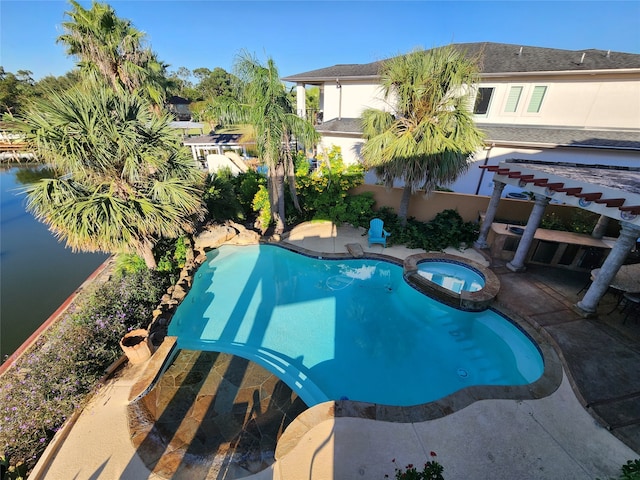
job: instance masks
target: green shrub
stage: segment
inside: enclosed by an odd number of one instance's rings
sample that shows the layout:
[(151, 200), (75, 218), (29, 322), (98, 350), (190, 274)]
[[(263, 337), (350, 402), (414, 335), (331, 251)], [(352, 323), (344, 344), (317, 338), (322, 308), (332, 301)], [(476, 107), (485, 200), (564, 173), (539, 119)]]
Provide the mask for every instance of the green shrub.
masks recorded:
[[(435, 452), (430, 452), (432, 459), (426, 462), (421, 470), (418, 470), (417, 467), (412, 464), (408, 464), (404, 469), (398, 468), (395, 459), (392, 460), (395, 466), (395, 476), (396, 480), (444, 480), (443, 473), (444, 469), (442, 465), (435, 460), (436, 454)], [(385, 475), (385, 478), (389, 478), (389, 475)]]
[(116, 274), (120, 275), (127, 274), (131, 274), (135, 273), (139, 271), (148, 269), (148, 268), (143, 258), (135, 254), (119, 254), (116, 258)]
[(235, 179), (236, 196), (244, 213), (244, 218), (252, 218), (254, 210), (253, 209), (253, 200), (261, 185), (266, 187), (266, 177), (258, 172), (253, 170), (248, 171), (238, 175)]
[(599, 218), (598, 214), (581, 209), (575, 209), (572, 215), (568, 229), (569, 231), (577, 233), (588, 234), (592, 233), (596, 225)]
[(203, 199), (207, 208), (208, 214), (210, 219), (221, 222), (231, 219), (235, 220), (244, 218), (244, 212), (236, 194), (234, 178), (229, 168), (223, 168), (216, 173), (208, 175), (205, 184)]
[(250, 219), (253, 215), (252, 202), (261, 185), (266, 185), (266, 176), (252, 170), (233, 176), (230, 170), (226, 168), (208, 176), (205, 182), (204, 194), (203, 199), (208, 211), (208, 218), (215, 221), (222, 222), (228, 220), (241, 221)]
[(346, 210), (343, 221), (356, 227), (360, 226), (367, 228), (369, 227), (369, 222), (373, 216), (373, 209), (375, 204), (375, 200), (372, 192), (366, 192), (356, 195), (349, 195), (345, 198)]
[(257, 220), (259, 224), (259, 228), (264, 231), (268, 228), (271, 223), (271, 209), (268, 191), (266, 187), (262, 185), (260, 185), (258, 190), (254, 197), (252, 205), (255, 212), (257, 212)]
[(5, 480), (21, 480), (26, 479), (27, 473), (27, 465), (23, 462), (17, 462), (17, 464), (13, 464), (6, 456), (0, 455), (0, 479)]
[(546, 229), (562, 231), (568, 231), (567, 227), (564, 222), (559, 216), (554, 213), (550, 213), (545, 215), (544, 215), (540, 223), (540, 227)]
[(621, 472), (620, 480), (640, 480), (640, 458), (632, 461), (631, 460), (621, 467), (622, 474)]
[(392, 234), (387, 240), (388, 244), (403, 244), (410, 248), (419, 248), (429, 251), (439, 251), (448, 247), (461, 248), (472, 244), (479, 232), (479, 226), (472, 222), (465, 222), (456, 210), (449, 209), (439, 213), (431, 222), (421, 222), (411, 218), (407, 219), (406, 225), (402, 226), (397, 214), (389, 207), (383, 207), (371, 215), (384, 221), (385, 229)]
[[(291, 218), (293, 224), (313, 219), (318, 220), (329, 220), (339, 225), (356, 219), (349, 209), (351, 205), (348, 191), (364, 182), (364, 168), (359, 164), (344, 166), (340, 148), (334, 146), (320, 162), (318, 169), (309, 172), (309, 164), (306, 158), (300, 159), (296, 162), (296, 184), (298, 196), (302, 212), (296, 213), (291, 202), (287, 210), (293, 210)], [(367, 202), (366, 198), (361, 198), (355, 205), (360, 208)]]

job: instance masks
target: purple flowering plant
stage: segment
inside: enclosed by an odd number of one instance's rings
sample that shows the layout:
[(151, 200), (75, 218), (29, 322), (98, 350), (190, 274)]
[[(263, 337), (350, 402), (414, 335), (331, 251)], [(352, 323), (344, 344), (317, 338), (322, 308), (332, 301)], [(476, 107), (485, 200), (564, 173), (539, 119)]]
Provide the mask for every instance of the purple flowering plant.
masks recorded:
[(75, 301), (62, 318), (50, 327), (0, 378), (0, 456), (12, 465), (25, 465), (31, 470), (55, 433), (74, 412), (85, 404), (107, 367), (122, 355), (118, 341), (128, 330), (149, 324), (154, 311), (167, 287), (166, 278), (147, 270), (117, 276), (89, 290)]

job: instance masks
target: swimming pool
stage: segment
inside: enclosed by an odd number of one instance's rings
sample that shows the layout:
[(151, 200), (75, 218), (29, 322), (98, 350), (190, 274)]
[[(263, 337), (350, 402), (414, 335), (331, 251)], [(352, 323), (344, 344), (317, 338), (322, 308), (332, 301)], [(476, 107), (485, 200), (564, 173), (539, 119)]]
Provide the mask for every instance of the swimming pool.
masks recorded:
[(243, 247), (223, 246), (207, 254), (208, 261), (197, 270), (191, 290), (176, 311), (169, 327), (169, 334), (178, 336), (178, 348), (227, 352), (255, 361), (278, 375), (310, 406), (332, 399), (347, 399), (397, 406), (414, 405), (436, 400), (471, 385), (521, 385), (535, 382), (543, 373), (543, 362), (539, 350), (519, 328), (494, 311), (466, 312), (448, 307), (418, 292), (404, 281), (402, 267), (385, 261), (365, 259), (333, 260), (310, 258), (270, 244)]
[(482, 275), (472, 269), (458, 263), (446, 261), (424, 261), (418, 265), (418, 271), (420, 275), (437, 284), (454, 292), (459, 293), (463, 290), (473, 292), (478, 291), (483, 288), (485, 281)]

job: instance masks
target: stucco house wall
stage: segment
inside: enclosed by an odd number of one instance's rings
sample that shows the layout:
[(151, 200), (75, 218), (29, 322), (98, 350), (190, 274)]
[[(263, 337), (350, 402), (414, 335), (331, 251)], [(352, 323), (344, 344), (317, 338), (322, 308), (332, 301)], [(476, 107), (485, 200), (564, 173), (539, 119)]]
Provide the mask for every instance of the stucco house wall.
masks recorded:
[[(640, 75), (636, 78), (613, 76), (595, 81), (592, 76), (565, 76), (560, 78), (548, 77), (532, 77), (501, 82), (488, 80), (480, 82), (479, 87), (495, 88), (487, 115), (475, 115), (476, 121), (507, 124), (565, 126), (592, 128), (625, 128), (636, 129), (640, 127)], [(547, 86), (541, 110), (537, 113), (526, 112), (535, 86)], [(523, 91), (516, 112), (506, 112), (505, 108), (511, 87), (522, 87)]]
[[(474, 121), (485, 134), (485, 146), (471, 157), (469, 170), (454, 183), (444, 186), (461, 193), (489, 195), (492, 189), (491, 175), (483, 175), (479, 165), (497, 165), (501, 160), (516, 159), (563, 163), (622, 166), (640, 169), (640, 55), (591, 49), (575, 51), (482, 42), (453, 45), (466, 51), (483, 54), (481, 80), (478, 85), (470, 86), (469, 106), (473, 108), (476, 92), (482, 88), (493, 88), (487, 114), (474, 114)], [(359, 154), (363, 141), (359, 116), (368, 107), (389, 109), (389, 105), (382, 98), (378, 74), (381, 62), (368, 64), (337, 65), (295, 75), (282, 79), (302, 85), (318, 85), (322, 91), (320, 108), (324, 111), (323, 122), (316, 127), (322, 137), (319, 150), (328, 149), (333, 145), (341, 146), (345, 163), (363, 161)], [(527, 111), (535, 87), (546, 87), (539, 112)], [(514, 112), (505, 111), (512, 87), (522, 87), (522, 92)], [(371, 184), (379, 182), (373, 172), (367, 172), (366, 182)], [(507, 185), (504, 195), (518, 189)]]
[(340, 89), (336, 82), (326, 82), (323, 89), (323, 103), (320, 107), (323, 112), (323, 118), (326, 120), (337, 118), (355, 118), (360, 117), (362, 112), (368, 108), (384, 109), (388, 106), (382, 100), (378, 84), (344, 80), (339, 81)]

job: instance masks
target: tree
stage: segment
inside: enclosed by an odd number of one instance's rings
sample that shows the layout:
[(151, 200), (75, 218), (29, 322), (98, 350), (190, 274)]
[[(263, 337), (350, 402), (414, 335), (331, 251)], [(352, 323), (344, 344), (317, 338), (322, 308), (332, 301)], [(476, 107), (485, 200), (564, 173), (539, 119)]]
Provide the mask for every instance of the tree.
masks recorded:
[(234, 68), (235, 75), (239, 78), (236, 97), (221, 97), (221, 101), (216, 106), (218, 117), (226, 124), (247, 124), (252, 126), (259, 158), (268, 168), (268, 187), (272, 216), (277, 234), (283, 232), (285, 227), (285, 178), (288, 182), (295, 207), (299, 210), (295, 187), (295, 170), (291, 145), (295, 139), (310, 148), (317, 140), (319, 136), (310, 122), (297, 116), (286, 91), (284, 84), (280, 81), (278, 71), (273, 59), (268, 58), (266, 65), (261, 64), (258, 60), (244, 51), (237, 57)]
[(121, 90), (117, 92), (104, 87), (94, 86), (86, 89), (77, 87), (62, 93), (51, 92), (46, 99), (38, 99), (16, 122), (16, 127), (23, 132), (41, 159), (49, 164), (57, 174), (52, 178), (44, 179), (28, 188), (27, 207), (37, 218), (47, 224), (53, 233), (75, 251), (101, 251), (111, 253), (136, 253), (142, 256), (150, 270), (156, 267), (152, 249), (159, 238), (174, 238), (193, 231), (195, 222), (202, 217), (201, 187), (202, 175), (195, 169), (187, 152), (180, 145), (179, 135), (169, 127), (171, 117), (154, 115), (147, 100)]
[(5, 71), (3, 67), (0, 66), (0, 113), (14, 113), (20, 107), (20, 103), (21, 84), (17, 77), (13, 73)]
[(57, 41), (66, 45), (68, 54), (77, 57), (81, 71), (90, 79), (107, 82), (113, 89), (139, 93), (149, 99), (156, 105), (162, 105), (166, 94), (167, 85), (166, 70), (167, 65), (160, 62), (150, 48), (144, 45), (145, 34), (134, 28), (129, 20), (120, 19), (111, 6), (94, 1), (90, 10), (84, 9), (76, 0), (69, 0), (74, 9), (65, 13), (71, 20), (62, 24), (65, 33), (58, 37)]
[(466, 57), (465, 53), (448, 46), (427, 51), (417, 50), (406, 55), (395, 57), (383, 63), (381, 74), (381, 89), (392, 111), (368, 109), (362, 113), (363, 134), (367, 141), (361, 150), (367, 167), (377, 167), (387, 186), (391, 186), (396, 179), (402, 179), (405, 185), (398, 215), (405, 225), (411, 195), (422, 188), (428, 193), (441, 183), (450, 183), (468, 168), (469, 158), (482, 144), (483, 134), (474, 124), (469, 106), (469, 88), (478, 82), (478, 59)]
[(4, 67), (0, 66), (0, 114), (7, 114), (10, 116), (20, 112), (23, 107), (36, 93), (36, 85), (31, 76), (33, 72), (26, 70), (18, 70), (15, 74), (4, 70)]
[(33, 90), (35, 96), (40, 97), (46, 96), (49, 92), (54, 91), (61, 92), (69, 89), (81, 82), (80, 73), (78, 69), (74, 69), (61, 76), (57, 77), (50, 75), (44, 77), (35, 83)]
[(181, 67), (176, 71), (168, 73), (168, 78), (171, 84), (168, 94), (171, 95), (176, 95), (188, 99), (192, 102), (199, 99), (199, 92), (194, 86), (191, 80), (192, 74), (190, 70), (185, 67)]

